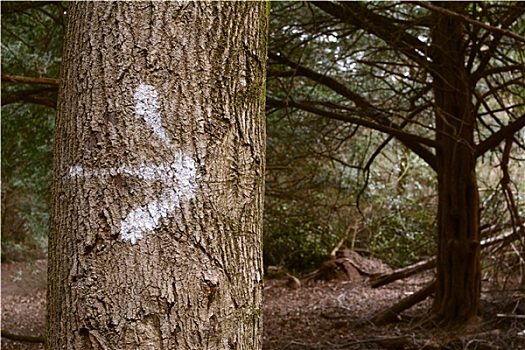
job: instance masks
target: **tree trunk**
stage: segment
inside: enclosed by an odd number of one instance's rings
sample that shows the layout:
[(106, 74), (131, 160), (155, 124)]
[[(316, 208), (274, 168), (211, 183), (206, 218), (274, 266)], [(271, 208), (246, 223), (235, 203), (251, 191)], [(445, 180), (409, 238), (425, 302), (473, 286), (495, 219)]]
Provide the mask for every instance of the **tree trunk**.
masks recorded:
[(267, 4), (263, 2), (81, 2), (70, 5), (56, 128), (49, 261), (48, 320), (48, 349), (261, 349), (262, 258), (261, 241), (264, 164), (264, 92), (267, 22)]
[[(433, 62), (429, 63), (433, 71), (433, 85), (435, 96), (435, 104), (437, 139), (440, 146), (437, 152), (438, 198), (438, 235), (437, 280), (433, 310), (435, 321), (443, 325), (450, 325), (468, 322), (477, 316), (479, 304), (481, 273), (480, 261), (479, 202), (476, 175), (476, 163), (474, 142), (475, 118), (472, 101), (472, 88), (469, 82), (464, 62), (463, 33), (463, 26), (459, 19), (440, 14), (435, 14), (436, 21), (432, 34), (432, 46), (435, 54)], [(440, 4), (455, 11), (461, 11), (463, 4), (454, 2)]]

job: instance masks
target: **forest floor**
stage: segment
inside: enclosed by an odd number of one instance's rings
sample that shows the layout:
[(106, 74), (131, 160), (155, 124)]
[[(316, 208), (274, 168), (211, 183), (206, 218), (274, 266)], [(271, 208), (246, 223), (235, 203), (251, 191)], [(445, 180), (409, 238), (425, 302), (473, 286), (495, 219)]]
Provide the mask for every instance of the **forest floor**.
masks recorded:
[[(368, 286), (365, 279), (350, 281), (302, 281), (300, 288), (295, 289), (288, 287), (286, 279), (269, 279), (265, 281), (264, 327), (263, 350), (328, 349), (459, 349), (525, 349), (525, 319), (496, 316), (499, 314), (511, 315), (525, 311), (525, 296), (523, 290), (510, 290), (502, 291), (494, 287), (484, 286), (482, 298), (483, 315), (479, 322), (462, 329), (447, 331), (420, 326), (420, 321), (431, 304), (431, 300), (427, 300), (404, 312), (399, 318), (399, 322), (378, 328), (368, 321), (371, 316), (424, 286), (433, 277), (428, 273), (375, 289)], [(32, 263), (2, 263), (2, 285), (2, 328), (14, 333), (28, 335), (42, 335), (45, 329), (46, 261), (39, 261)], [(15, 342), (2, 338), (1, 350), (43, 349), (43, 345)]]

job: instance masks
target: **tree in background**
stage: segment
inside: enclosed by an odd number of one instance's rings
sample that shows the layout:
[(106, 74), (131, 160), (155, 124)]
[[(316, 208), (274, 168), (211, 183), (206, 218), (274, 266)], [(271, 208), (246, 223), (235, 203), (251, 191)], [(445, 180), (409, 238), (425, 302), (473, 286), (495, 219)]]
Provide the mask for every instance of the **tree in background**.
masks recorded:
[(86, 2), (72, 4), (69, 9), (56, 127), (48, 279), (48, 347), (55, 349), (120, 348), (149, 349), (211, 349), (224, 348), (261, 349), (262, 256), (261, 251), (264, 156), (264, 92), (267, 21), (266, 2), (152, 2)]
[(49, 188), (51, 181), (51, 170), (52, 146), (58, 79), (63, 41), (64, 9), (61, 3), (31, 2), (3, 2), (2, 7), (2, 147), (2, 260), (20, 260), (44, 256), (47, 245)]
[(269, 74), (275, 81), (269, 84), (268, 107), (299, 110), (380, 132), (385, 134), (374, 156), (394, 139), (414, 153), (436, 173), (438, 198), (437, 203), (438, 260), (437, 279), (433, 309), (433, 320), (442, 325), (466, 323), (478, 316), (481, 278), (480, 255), (480, 209), (476, 171), (477, 161), (506, 141), (509, 154), (512, 145), (524, 149), (519, 132), (525, 125), (523, 93), (524, 89), (524, 37), (517, 34), (524, 26), (522, 19), (525, 7), (522, 3), (394, 3), (315, 2), (305, 5), (283, 4), (289, 14), (297, 10), (295, 20), (283, 23), (280, 31), (276, 30), (270, 50)]

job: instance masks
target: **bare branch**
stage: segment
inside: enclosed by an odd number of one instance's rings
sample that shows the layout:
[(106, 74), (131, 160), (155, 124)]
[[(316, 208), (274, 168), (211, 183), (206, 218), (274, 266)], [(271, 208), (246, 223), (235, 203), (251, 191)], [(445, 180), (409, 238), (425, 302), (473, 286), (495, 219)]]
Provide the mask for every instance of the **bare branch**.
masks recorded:
[(358, 107), (375, 109), (368, 101), (358, 94), (352, 91), (342, 83), (331, 77), (318, 73), (295, 62), (279, 54), (268, 52), (268, 57), (273, 60), (282, 64), (284, 64), (294, 69), (296, 76), (304, 76), (331, 89), (342, 96), (354, 102)]
[(427, 58), (423, 55), (423, 51), (426, 56), (432, 57), (432, 53), (427, 50), (431, 49), (422, 41), (406, 32), (405, 28), (393, 24), (391, 19), (367, 11), (363, 6), (356, 2), (344, 2), (337, 4), (333, 2), (313, 1), (312, 3), (321, 9), (337, 18), (342, 22), (357, 26), (378, 37), (385, 41), (390, 46), (400, 51), (408, 57), (422, 66), (427, 66)]
[(475, 156), (478, 157), (482, 155), (491, 149), (497, 146), (504, 140), (511, 136), (525, 126), (525, 113), (517, 119), (510, 123), (506, 126), (501, 128), (498, 132), (494, 133), (476, 146)]
[(267, 96), (266, 101), (267, 106), (286, 108), (286, 107), (299, 108), (299, 109), (332, 119), (339, 120), (366, 127), (392, 135), (420, 157), (429, 165), (435, 170), (435, 155), (423, 146), (428, 146), (434, 148), (438, 146), (435, 141), (424, 137), (407, 133), (393, 126), (389, 126), (354, 117), (320, 109), (310, 104), (292, 101), (280, 101)]
[[(292, 76), (302, 76), (329, 88), (333, 91), (353, 102), (356, 105), (358, 114), (362, 114), (363, 118), (368, 118), (379, 124), (399, 130), (404, 126), (395, 125), (391, 120), (391, 115), (382, 111), (369, 102), (368, 100), (359, 94), (349, 89), (346, 85), (334, 78), (326, 75), (321, 74), (311, 69), (301, 65), (279, 54), (269, 52), (268, 54), (269, 58), (294, 69)], [(322, 104), (333, 108), (346, 109), (350, 109), (344, 106), (341, 106), (331, 102), (318, 102), (318, 104)], [(418, 113), (425, 108), (416, 108), (415, 113)], [(293, 72), (287, 72), (288, 76)]]
[(7, 81), (17, 83), (30, 84), (43, 85), (47, 85), (56, 86), (58, 89), (59, 83), (59, 79), (54, 78), (38, 77), (29, 77), (13, 75), (3, 74), (1, 76), (1, 80), (3, 81)]
[(524, 66), (521, 64), (513, 64), (515, 65), (510, 65), (506, 66), (496, 67), (489, 69), (486, 70), (482, 72), (481, 71), (479, 75), (474, 76), (474, 81), (478, 81), (478, 80), (488, 76), (497, 74), (502, 73), (516, 71), (520, 71), (524, 70)]
[(40, 97), (29, 94), (23, 93), (16, 93), (7, 95), (2, 97), (1, 101), (1, 105), (3, 106), (15, 103), (25, 102), (26, 103), (31, 103), (46, 106), (51, 108), (56, 109), (56, 99), (49, 97)]
[[(447, 9), (433, 5), (427, 2), (413, 2), (417, 5), (428, 9), (432, 11), (436, 12), (452, 17), (457, 18), (474, 25), (485, 29), (491, 32), (500, 34), (506, 36), (511, 37), (517, 40), (525, 43), (525, 37), (506, 29), (495, 27), (473, 19), (469, 17)], [(522, 6), (517, 8), (517, 11), (525, 12)]]

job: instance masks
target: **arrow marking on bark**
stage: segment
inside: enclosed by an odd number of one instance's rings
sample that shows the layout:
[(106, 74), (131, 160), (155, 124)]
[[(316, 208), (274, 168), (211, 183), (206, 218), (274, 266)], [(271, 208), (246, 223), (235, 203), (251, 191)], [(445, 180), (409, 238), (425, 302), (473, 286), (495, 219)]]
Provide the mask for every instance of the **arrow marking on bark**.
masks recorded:
[(140, 84), (137, 89), (134, 95), (135, 101), (135, 110), (138, 116), (142, 117), (149, 126), (153, 129), (154, 133), (168, 145), (171, 145), (165, 130), (162, 126), (160, 113), (158, 112), (159, 106), (157, 98), (158, 94), (155, 88), (150, 85)]
[[(176, 210), (181, 204), (181, 200), (189, 201), (196, 197), (197, 187), (196, 181), (198, 177), (195, 160), (178, 150), (174, 150), (175, 161), (157, 164), (142, 164), (137, 168), (129, 166), (124, 166), (112, 168), (92, 169), (86, 169), (80, 166), (72, 166), (69, 173), (70, 177), (102, 177), (119, 175), (136, 177), (149, 181), (162, 181), (168, 188), (164, 189), (159, 197), (144, 206), (140, 206), (130, 211), (121, 222), (120, 235), (124, 241), (130, 241), (133, 245), (147, 233), (153, 231), (159, 224), (160, 220)], [(147, 125), (151, 127), (154, 133), (172, 149), (174, 149), (161, 122), (161, 116), (159, 112), (158, 93), (152, 85), (139, 84), (134, 95), (135, 101), (135, 111), (138, 117), (142, 117)]]

